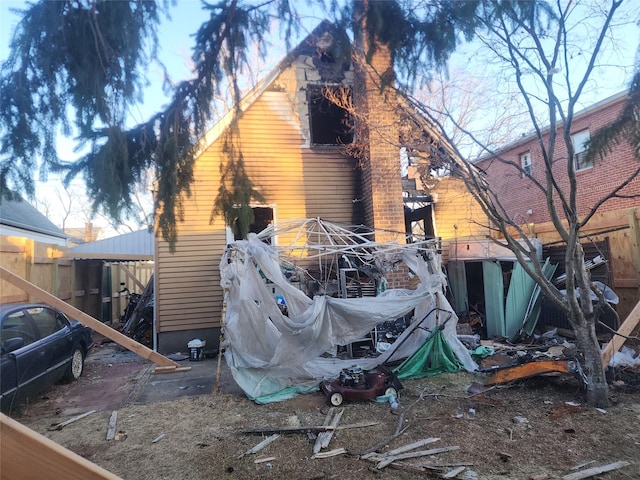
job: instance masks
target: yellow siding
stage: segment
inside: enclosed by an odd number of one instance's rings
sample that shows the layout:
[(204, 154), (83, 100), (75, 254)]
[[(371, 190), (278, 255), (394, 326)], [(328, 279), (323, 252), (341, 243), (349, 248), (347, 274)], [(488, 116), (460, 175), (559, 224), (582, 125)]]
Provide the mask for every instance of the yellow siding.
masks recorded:
[(437, 231), (436, 235), (442, 238), (442, 250), (443, 262), (448, 259), (450, 241), (458, 239), (481, 239), (490, 237), (487, 218), (480, 206), (466, 188), (462, 180), (445, 178), (437, 182), (434, 188), (430, 189), (430, 193), (437, 196), (437, 201), (434, 205), (434, 219)]
[[(356, 196), (356, 162), (340, 153), (340, 148), (309, 148), (296, 113), (298, 109), (291, 100), (295, 95), (280, 91), (269, 91), (262, 94), (244, 114), (239, 124), (241, 149), (247, 171), (257, 190), (264, 196), (266, 205), (275, 206), (276, 222), (292, 219), (317, 217), (336, 222), (353, 222), (354, 200)], [(223, 220), (217, 217), (211, 225), (209, 219), (219, 184), (220, 142), (215, 142), (196, 161), (192, 195), (184, 201), (184, 221), (177, 224), (178, 240), (175, 253), (170, 253), (167, 244), (161, 240), (157, 241), (156, 272), (157, 329), (159, 333), (193, 329), (215, 327), (220, 325), (222, 293), (219, 283), (219, 262), (226, 244), (226, 235)]]

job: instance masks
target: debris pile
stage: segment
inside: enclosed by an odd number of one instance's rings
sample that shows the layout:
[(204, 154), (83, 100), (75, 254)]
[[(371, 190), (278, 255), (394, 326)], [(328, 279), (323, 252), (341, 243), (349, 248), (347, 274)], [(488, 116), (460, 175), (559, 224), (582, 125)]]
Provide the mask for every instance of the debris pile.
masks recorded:
[[(468, 350), (456, 336), (457, 319), (444, 294), (444, 278), (434, 240), (407, 245), (394, 242), (380, 243), (373, 240), (372, 232), (362, 232), (314, 219), (270, 227), (259, 234), (230, 244), (220, 263), (221, 283), (225, 292), (224, 355), (236, 382), (252, 400), (262, 404), (282, 400), (300, 393), (317, 391), (319, 381), (337, 376), (341, 370), (353, 366), (354, 346), (365, 339), (377, 347), (376, 327), (409, 315), (420, 328), (408, 328), (395, 341), (401, 347), (387, 349), (374, 358), (359, 358), (358, 363), (367, 370), (378, 365), (407, 358), (419, 349), (436, 329), (443, 325), (442, 334), (458, 361), (467, 371), (478, 369)], [(408, 288), (388, 288), (387, 277), (396, 277)], [(345, 359), (337, 355), (342, 345), (353, 353)], [(363, 292), (372, 290), (375, 296), (365, 296)], [(279, 238), (277, 246), (269, 242), (275, 237)], [(372, 281), (375, 288), (367, 288)]]

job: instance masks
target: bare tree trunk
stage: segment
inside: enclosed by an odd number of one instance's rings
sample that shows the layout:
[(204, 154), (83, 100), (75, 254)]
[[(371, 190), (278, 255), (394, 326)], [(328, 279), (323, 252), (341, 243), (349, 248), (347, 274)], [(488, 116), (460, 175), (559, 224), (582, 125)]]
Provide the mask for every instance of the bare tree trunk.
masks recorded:
[(586, 400), (589, 405), (602, 408), (609, 406), (609, 391), (604, 368), (602, 361), (601, 353), (597, 339), (593, 322), (582, 322), (582, 325), (574, 325), (574, 331), (576, 335), (577, 346), (583, 357), (580, 362), (586, 383)]
[[(609, 407), (609, 391), (602, 360), (601, 351), (595, 329), (596, 323), (596, 316), (590, 296), (590, 276), (585, 266), (584, 259), (584, 250), (577, 241), (572, 257), (566, 261), (572, 263), (576, 284), (568, 282), (567, 297), (569, 305), (571, 322), (575, 333), (578, 350), (582, 355), (580, 361), (586, 384), (586, 399), (589, 404), (596, 407)], [(576, 292), (575, 286), (578, 286), (579, 296)]]

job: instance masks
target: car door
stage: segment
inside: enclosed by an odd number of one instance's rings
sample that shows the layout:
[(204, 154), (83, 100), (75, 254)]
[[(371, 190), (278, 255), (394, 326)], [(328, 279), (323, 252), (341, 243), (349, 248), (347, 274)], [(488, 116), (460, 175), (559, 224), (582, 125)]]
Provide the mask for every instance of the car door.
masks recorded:
[(38, 390), (38, 385), (42, 378), (45, 367), (42, 361), (42, 354), (37, 347), (39, 338), (35, 325), (24, 309), (18, 309), (12, 312), (8, 312), (3, 318), (0, 327), (0, 339), (4, 347), (8, 340), (19, 338), (23, 340), (22, 346), (12, 351), (3, 351), (0, 360), (0, 389), (2, 409), (10, 408), (15, 399), (26, 398), (30, 393)]
[(43, 373), (46, 379), (47, 383), (52, 384), (59, 380), (63, 375), (67, 366), (70, 361), (73, 350), (73, 339), (70, 333), (69, 326), (69, 322), (64, 315), (49, 307), (41, 306), (27, 308), (28, 315), (32, 318), (38, 330), (40, 338), (38, 348), (43, 352), (41, 357), (45, 367)]

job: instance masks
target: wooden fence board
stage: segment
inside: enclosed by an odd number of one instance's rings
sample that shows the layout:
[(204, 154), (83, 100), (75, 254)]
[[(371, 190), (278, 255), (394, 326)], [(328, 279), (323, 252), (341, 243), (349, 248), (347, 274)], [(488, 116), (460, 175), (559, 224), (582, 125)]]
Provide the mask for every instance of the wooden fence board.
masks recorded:
[(613, 356), (622, 346), (626, 340), (625, 336), (629, 336), (640, 322), (640, 302), (639, 300), (635, 307), (629, 315), (621, 325), (617, 332), (621, 335), (614, 335), (610, 342), (604, 347), (602, 354), (603, 365), (607, 366)]
[(0, 414), (0, 435), (2, 439), (0, 443), (0, 479), (5, 480), (15, 479), (30, 480), (37, 480), (47, 478), (71, 480), (120, 480), (118, 476), (87, 460), (3, 414)]
[(160, 366), (179, 367), (178, 363), (171, 360), (128, 337), (54, 296), (14, 274), (3, 267), (0, 267), (0, 278), (13, 284), (24, 290), (32, 296), (58, 309), (70, 317), (75, 319), (99, 333), (144, 358), (151, 361)]

